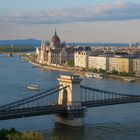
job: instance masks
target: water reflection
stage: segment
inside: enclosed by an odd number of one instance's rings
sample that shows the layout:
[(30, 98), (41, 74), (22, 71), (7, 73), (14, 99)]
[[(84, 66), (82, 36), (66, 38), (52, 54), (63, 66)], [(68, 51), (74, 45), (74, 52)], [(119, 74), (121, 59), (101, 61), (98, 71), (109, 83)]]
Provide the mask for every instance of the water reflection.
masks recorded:
[(113, 140), (119, 140), (117, 139), (123, 140), (127, 139), (128, 140), (137, 140), (140, 138), (139, 129), (140, 131), (140, 126), (138, 125), (126, 124), (125, 125), (113, 123), (111, 124), (104, 124), (92, 125), (84, 127), (68, 127), (64, 125), (56, 124), (55, 123), (55, 128), (51, 130), (47, 130), (42, 132), (43, 135), (46, 140), (56, 139), (57, 140)]

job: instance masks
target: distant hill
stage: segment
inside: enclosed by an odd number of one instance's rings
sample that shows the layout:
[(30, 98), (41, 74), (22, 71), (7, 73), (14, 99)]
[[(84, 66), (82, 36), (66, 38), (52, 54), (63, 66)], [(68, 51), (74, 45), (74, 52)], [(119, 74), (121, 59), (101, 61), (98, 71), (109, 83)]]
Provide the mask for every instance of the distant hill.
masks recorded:
[[(0, 40), (0, 44), (1, 46), (4, 45), (8, 45), (8, 46), (12, 44), (13, 46), (16, 45), (26, 45), (31, 46), (29, 45), (34, 46), (40, 46), (41, 42), (41, 40), (35, 39), (18, 39), (14, 40)], [(66, 45), (71, 46), (123, 46), (121, 47), (125, 46), (129, 46), (129, 44), (127, 43), (84, 43), (80, 42), (82, 43), (78, 42), (74, 42), (76, 43), (66, 43)]]
[(15, 45), (28, 45), (39, 46), (41, 42), (41, 40), (33, 39), (18, 39), (16, 40), (0, 40), (0, 45), (12, 45), (10, 44)]
[(66, 45), (71, 46), (107, 46), (120, 47), (126, 47), (127, 46), (128, 48), (129, 44), (127, 43), (83, 43), (78, 42), (74, 43), (66, 43)]

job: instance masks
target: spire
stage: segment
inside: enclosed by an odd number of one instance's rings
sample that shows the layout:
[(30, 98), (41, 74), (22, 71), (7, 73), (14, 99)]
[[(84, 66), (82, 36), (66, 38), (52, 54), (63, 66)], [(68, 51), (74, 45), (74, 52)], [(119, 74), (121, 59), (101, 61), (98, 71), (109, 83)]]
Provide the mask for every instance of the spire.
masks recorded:
[(45, 46), (45, 40), (43, 40), (43, 46)]
[(44, 39), (43, 44), (43, 48), (45, 51), (46, 47), (46, 41)]
[(41, 49), (44, 49), (45, 47), (45, 40), (42, 40), (41, 43)]
[(42, 48), (43, 41), (41, 39), (41, 50)]
[(55, 29), (55, 37), (57, 35), (56, 28)]

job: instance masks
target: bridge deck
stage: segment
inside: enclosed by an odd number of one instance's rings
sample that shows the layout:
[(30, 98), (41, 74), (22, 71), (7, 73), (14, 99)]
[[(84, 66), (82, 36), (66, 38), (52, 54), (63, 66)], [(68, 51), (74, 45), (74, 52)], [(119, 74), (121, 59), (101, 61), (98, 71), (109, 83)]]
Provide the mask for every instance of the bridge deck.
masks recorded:
[[(76, 107), (75, 106), (71, 108), (66, 106), (60, 105), (58, 105), (58, 92), (67, 88), (69, 86), (63, 87), (60, 85), (61, 86), (56, 86), (56, 87), (27, 98), (11, 103), (1, 106), (0, 107), (0, 120), (13, 119), (18, 118), (35, 116), (44, 115), (61, 113), (65, 114), (70, 113), (76, 114), (83, 112), (82, 108)], [(140, 96), (136, 95), (131, 95), (115, 93), (101, 90), (95, 89), (88, 87), (81, 86), (83, 92), (81, 92), (81, 104), (83, 108), (84, 106), (88, 108), (93, 107), (105, 106), (110, 105), (122, 104), (131, 103), (140, 102)]]
[(16, 109), (4, 110), (0, 110), (0, 120), (13, 119), (18, 118), (29, 117), (43, 115), (53, 114), (60, 113), (65, 113), (66, 111), (66, 106), (54, 105), (50, 106), (34, 107), (30, 108)]
[(88, 101), (82, 102), (82, 106), (85, 106), (89, 108), (92, 107), (97, 107), (102, 106), (113, 105), (120, 104), (133, 103), (140, 102), (140, 97), (138, 96), (139, 97), (135, 96), (137, 97), (129, 97), (114, 99), (110, 99), (100, 100)]

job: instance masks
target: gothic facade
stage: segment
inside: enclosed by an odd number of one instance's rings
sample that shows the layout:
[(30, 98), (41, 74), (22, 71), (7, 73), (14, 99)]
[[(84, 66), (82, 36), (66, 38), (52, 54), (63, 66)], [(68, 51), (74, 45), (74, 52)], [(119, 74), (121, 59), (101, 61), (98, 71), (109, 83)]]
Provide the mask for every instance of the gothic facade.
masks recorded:
[(60, 39), (57, 35), (56, 30), (55, 33), (51, 40), (51, 41), (46, 43), (45, 41), (42, 41), (41, 45), (37, 50), (37, 61), (42, 64), (49, 64), (47, 65), (56, 64), (60, 64), (58, 65), (64, 64), (68, 61), (74, 61), (74, 48), (67, 47), (66, 48), (65, 43), (61, 43)]

